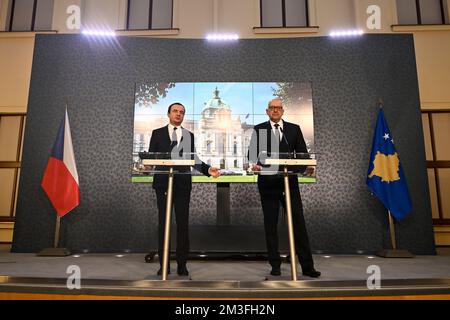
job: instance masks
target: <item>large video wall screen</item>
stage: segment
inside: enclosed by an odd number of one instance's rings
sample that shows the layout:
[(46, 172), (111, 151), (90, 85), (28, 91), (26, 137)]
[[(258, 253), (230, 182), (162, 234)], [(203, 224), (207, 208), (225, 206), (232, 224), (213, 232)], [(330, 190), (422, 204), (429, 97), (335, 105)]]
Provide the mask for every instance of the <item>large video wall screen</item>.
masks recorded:
[[(218, 179), (213, 179), (204, 176), (193, 170), (193, 182), (256, 182), (257, 177), (248, 168), (247, 152), (253, 129), (255, 125), (269, 120), (266, 111), (269, 101), (275, 98), (281, 98), (284, 102), (284, 120), (300, 125), (308, 148), (308, 152), (314, 153), (314, 132), (312, 87), (310, 82), (198, 82), (194, 83), (180, 82), (163, 82), (159, 83), (137, 83), (135, 93), (132, 182), (152, 182), (152, 177), (139, 160), (139, 152), (148, 151), (152, 130), (168, 125), (167, 109), (169, 105), (175, 102), (181, 102), (186, 108), (186, 114), (182, 126), (194, 133), (196, 150), (201, 160), (222, 170), (222, 176)], [(315, 170), (308, 170), (306, 175), (298, 177), (300, 182), (315, 182)]]

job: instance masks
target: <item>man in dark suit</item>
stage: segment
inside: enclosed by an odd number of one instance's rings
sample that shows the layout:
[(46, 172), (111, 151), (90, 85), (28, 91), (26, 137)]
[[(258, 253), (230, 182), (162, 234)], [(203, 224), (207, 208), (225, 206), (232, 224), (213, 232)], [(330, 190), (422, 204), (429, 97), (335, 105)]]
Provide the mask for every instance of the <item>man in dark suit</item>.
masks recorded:
[[(278, 236), (277, 229), (280, 204), (285, 208), (284, 185), (283, 175), (279, 173), (279, 166), (266, 166), (261, 163), (261, 156), (278, 157), (278, 153), (307, 153), (307, 149), (300, 126), (281, 120), (284, 112), (281, 99), (274, 99), (269, 102), (266, 112), (270, 119), (269, 121), (256, 125), (251, 140), (249, 150), (249, 160), (253, 165), (253, 171), (259, 172), (258, 185), (264, 217), (265, 235), (269, 262), (272, 267), (271, 274), (275, 276), (281, 275), (281, 259), (278, 249)], [(304, 275), (316, 278), (320, 276), (320, 272), (315, 270), (305, 223), (297, 175), (290, 175), (289, 180), (296, 252)], [(302, 166), (294, 169), (297, 172), (303, 172), (306, 168)]]
[[(184, 119), (185, 111), (185, 107), (180, 103), (174, 103), (169, 106), (168, 111), (169, 124), (167, 126), (153, 130), (149, 148), (150, 153), (160, 152), (161, 153), (171, 154), (172, 159), (180, 157), (185, 158), (186, 154), (195, 153), (194, 136), (191, 132), (181, 126)], [(190, 194), (192, 189), (191, 170), (191, 166), (183, 166), (175, 168), (178, 173), (174, 174), (173, 192), (173, 204), (175, 211), (177, 230), (177, 237), (176, 258), (178, 266), (177, 271), (178, 275), (185, 276), (189, 275), (186, 265), (189, 252), (189, 235), (188, 231)], [(164, 235), (165, 214), (166, 208), (166, 199), (168, 184), (168, 174), (154, 174), (153, 187), (156, 191), (159, 216), (159, 238), (158, 253), (161, 267), (158, 272), (158, 276), (162, 274), (162, 266)], [(220, 176), (219, 169), (211, 167), (201, 161), (195, 154), (189, 157), (195, 160), (194, 168), (205, 175), (216, 177)], [(168, 168), (160, 166), (155, 168), (156, 171), (167, 171)], [(170, 267), (168, 271), (170, 274)]]

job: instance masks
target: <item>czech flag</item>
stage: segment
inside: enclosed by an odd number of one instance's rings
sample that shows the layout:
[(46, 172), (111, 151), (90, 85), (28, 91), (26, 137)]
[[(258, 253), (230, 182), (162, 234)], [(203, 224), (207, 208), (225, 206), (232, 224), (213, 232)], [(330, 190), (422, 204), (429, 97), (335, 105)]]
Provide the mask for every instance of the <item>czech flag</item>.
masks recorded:
[(79, 181), (76, 166), (72, 143), (68, 114), (66, 108), (65, 117), (60, 125), (56, 140), (53, 147), (52, 152), (47, 164), (41, 184), (43, 189), (47, 195), (56, 211), (58, 216), (62, 217), (79, 205)]

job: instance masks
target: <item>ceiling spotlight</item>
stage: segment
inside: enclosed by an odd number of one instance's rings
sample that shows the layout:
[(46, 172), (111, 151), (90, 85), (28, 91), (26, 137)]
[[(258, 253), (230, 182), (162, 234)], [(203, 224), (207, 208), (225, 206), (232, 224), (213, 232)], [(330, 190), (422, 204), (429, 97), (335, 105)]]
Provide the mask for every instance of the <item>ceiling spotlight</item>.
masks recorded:
[(205, 38), (209, 41), (235, 41), (239, 39), (239, 36), (236, 34), (208, 34)]
[(116, 34), (113, 30), (111, 33), (111, 31), (93, 30), (83, 30), (82, 33), (83, 34), (87, 36), (93, 36), (110, 37), (115, 37), (116, 35)]
[(360, 29), (356, 29), (358, 30), (341, 30), (331, 31), (329, 35), (332, 37), (336, 38), (349, 37), (353, 37), (362, 36), (364, 33), (364, 31)]

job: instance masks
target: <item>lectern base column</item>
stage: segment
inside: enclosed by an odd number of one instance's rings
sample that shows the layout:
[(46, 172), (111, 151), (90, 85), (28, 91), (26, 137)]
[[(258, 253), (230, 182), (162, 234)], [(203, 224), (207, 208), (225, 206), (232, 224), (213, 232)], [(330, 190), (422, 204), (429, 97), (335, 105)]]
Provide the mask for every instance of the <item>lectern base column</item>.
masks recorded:
[(288, 171), (286, 166), (284, 169), (284, 179), (286, 210), (287, 217), (288, 223), (288, 229), (289, 241), (291, 261), (291, 269), (292, 281), (297, 281), (297, 263), (295, 247), (294, 231), (292, 213), (291, 202)]

